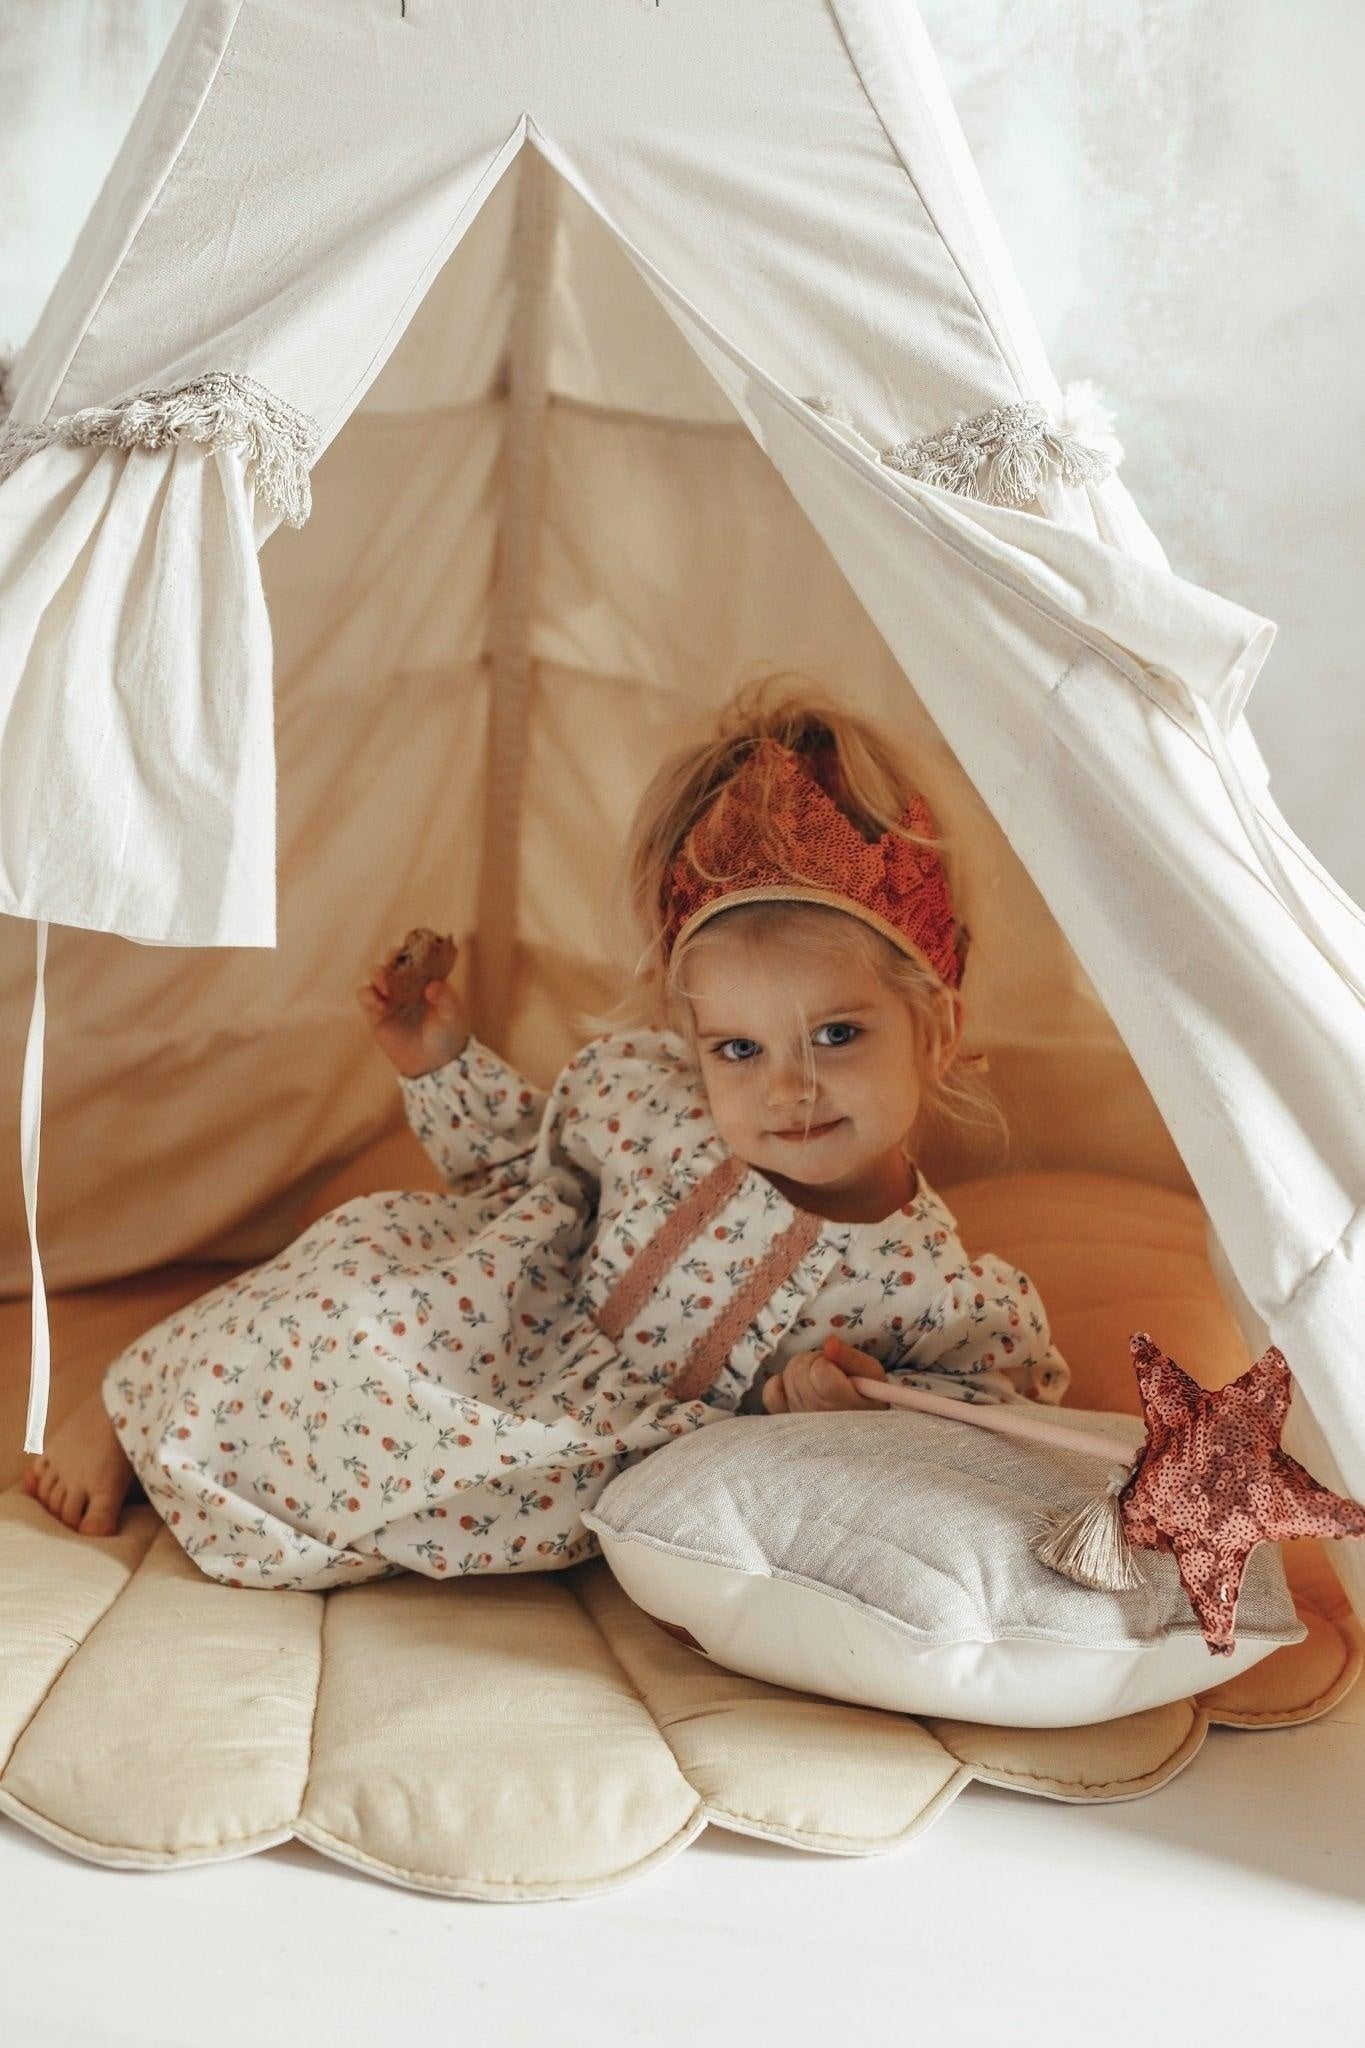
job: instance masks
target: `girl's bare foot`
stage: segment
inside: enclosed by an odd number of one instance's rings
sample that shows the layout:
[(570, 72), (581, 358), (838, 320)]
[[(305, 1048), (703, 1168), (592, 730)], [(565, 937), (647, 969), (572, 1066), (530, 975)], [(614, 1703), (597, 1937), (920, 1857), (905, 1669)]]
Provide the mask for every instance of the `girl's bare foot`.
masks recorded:
[(133, 1471), (119, 1442), (97, 1387), (54, 1433), (44, 1453), (32, 1456), (24, 1477), (25, 1491), (74, 1532), (109, 1537), (117, 1532), (120, 1508), (133, 1479)]

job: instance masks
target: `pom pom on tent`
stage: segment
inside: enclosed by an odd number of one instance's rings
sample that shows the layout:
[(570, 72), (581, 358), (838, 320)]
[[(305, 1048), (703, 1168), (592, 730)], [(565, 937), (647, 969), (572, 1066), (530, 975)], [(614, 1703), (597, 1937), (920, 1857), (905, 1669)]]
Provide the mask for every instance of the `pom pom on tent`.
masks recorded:
[[(1109, 433), (1114, 416), (1100, 407), (1092, 384), (1069, 385), (1057, 421), (1035, 400), (995, 408), (937, 435), (883, 449), (879, 458), (885, 466), (958, 494), (1006, 505), (1023, 505), (1036, 498), (1046, 476), (1054, 474), (1069, 486), (1100, 480), (1111, 474), (1122, 451)], [(1090, 430), (1108, 437), (1116, 455), (1082, 437)]]
[(1125, 451), (1113, 432), (1115, 416), (1090, 380), (1075, 380), (1066, 387), (1054, 415), (1034, 400), (996, 407), (940, 433), (878, 450), (860, 430), (843, 399), (825, 394), (806, 396), (802, 403), (838, 427), (869, 456), (889, 468), (961, 495), (1005, 505), (1024, 505), (1037, 496), (1047, 474), (1073, 485), (1102, 479), (1117, 469)]

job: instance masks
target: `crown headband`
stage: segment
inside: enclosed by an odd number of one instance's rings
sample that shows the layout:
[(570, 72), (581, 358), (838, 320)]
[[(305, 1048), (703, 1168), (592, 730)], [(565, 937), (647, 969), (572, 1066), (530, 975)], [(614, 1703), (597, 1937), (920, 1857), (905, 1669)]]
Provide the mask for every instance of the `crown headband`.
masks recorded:
[[(821, 902), (860, 919), (955, 989), (962, 980), (956, 921), (943, 865), (935, 847), (907, 842), (902, 831), (933, 839), (937, 830), (926, 802), (916, 793), (897, 825), (869, 843), (829, 796), (807, 761), (773, 739), (760, 740), (690, 829), (668, 869), (662, 899), (664, 957), (670, 958), (677, 945), (723, 909), (754, 901)], [(767, 815), (787, 845), (788, 860), (775, 862), (755, 799), (768, 766), (774, 774)]]

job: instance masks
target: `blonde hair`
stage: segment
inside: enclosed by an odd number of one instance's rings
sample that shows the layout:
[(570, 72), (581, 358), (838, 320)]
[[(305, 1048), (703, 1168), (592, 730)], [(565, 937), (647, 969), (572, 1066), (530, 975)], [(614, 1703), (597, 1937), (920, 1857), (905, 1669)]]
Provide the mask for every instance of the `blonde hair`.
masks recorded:
[[(626, 917), (640, 942), (632, 977), (615, 1005), (581, 1020), (592, 1029), (667, 1028), (679, 1032), (699, 1056), (683, 967), (700, 949), (734, 933), (779, 939), (788, 949), (862, 963), (911, 1007), (921, 1054), (922, 1115), (1008, 1139), (1003, 1113), (976, 1066), (955, 1059), (938, 1075), (930, 1058), (952, 990), (926, 962), (908, 955), (870, 925), (834, 906), (784, 901), (742, 903), (720, 911), (674, 948), (671, 958), (665, 952), (665, 888), (671, 864), (696, 820), (764, 738), (810, 760), (827, 795), (870, 842), (890, 831), (939, 851), (954, 902), (958, 901), (951, 841), (909, 833), (898, 823), (919, 786), (902, 754), (879, 728), (831, 703), (809, 677), (779, 670), (745, 685), (724, 709), (711, 736), (677, 749), (657, 770), (638, 802), (617, 887), (624, 886)], [(756, 803), (768, 857), (797, 881), (784, 832), (765, 809), (771, 786), (760, 783)], [(960, 967), (965, 966), (970, 935), (959, 921), (955, 943)]]

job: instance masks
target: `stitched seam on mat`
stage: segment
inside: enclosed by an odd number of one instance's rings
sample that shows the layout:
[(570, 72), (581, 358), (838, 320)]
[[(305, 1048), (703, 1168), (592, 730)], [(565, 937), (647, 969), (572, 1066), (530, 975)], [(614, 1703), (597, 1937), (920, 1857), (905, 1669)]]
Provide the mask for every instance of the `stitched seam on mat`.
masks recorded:
[[(602, 1628), (579, 1596), (576, 1586), (567, 1582), (565, 1589), (574, 1599), (584, 1617), (596, 1631), (603, 1645), (622, 1676), (627, 1686), (645, 1710), (673, 1758), (680, 1775), (701, 1801), (702, 1795), (682, 1771), (672, 1744), (667, 1741), (663, 1728), (648, 1699), (633, 1679)], [(600, 1558), (580, 1560), (577, 1566), (570, 1569), (579, 1569), (585, 1563), (603, 1563)]]
[[(597, 1632), (600, 1639), (628, 1685), (648, 1715), (664, 1747), (668, 1750), (679, 1776), (706, 1810), (710, 1804), (685, 1771), (669, 1735), (670, 1728), (688, 1724), (693, 1717), (681, 1710), (666, 1720), (662, 1718), (630, 1674), (602, 1628), (579, 1597), (576, 1587), (570, 1585), (567, 1589), (573, 1596), (581, 1611)], [(634, 1609), (643, 1615), (646, 1610)]]
[(1205, 1709), (1214, 1725), (1232, 1728), (1269, 1723), (1288, 1727), (1311, 1717), (1321, 1709), (1323, 1701), (1338, 1702), (1331, 1698), (1355, 1663), (1355, 1674), (1337, 1697), (1344, 1698), (1352, 1690), (1360, 1675), (1361, 1647), (1338, 1623), (1319, 1615), (1334, 1631), (1343, 1651), (1342, 1661), (1335, 1675), (1313, 1699), (1291, 1710), (1237, 1713), (1229, 1709), (1229, 1717), (1222, 1716), (1214, 1705), (1210, 1705)]
[(328, 1603), (332, 1594), (325, 1592), (319, 1596), (324, 1603), (317, 1639), (317, 1674), (314, 1682), (307, 1763), (300, 1795), (296, 1804), (295, 1823), (302, 1819), (311, 1789), (316, 1754), (318, 1713), (326, 1661), (326, 1637), (328, 1622)]
[[(309, 1832), (295, 1838), (307, 1843), (312, 1836), (325, 1839), (344, 1852), (347, 1860), (356, 1859), (377, 1870), (416, 1880), (438, 1881), (439, 1873), (404, 1866), (378, 1858), (315, 1823), (304, 1823)], [(603, 1879), (572, 1879), (567, 1882), (584, 1884), (607, 1883), (627, 1875), (644, 1863), (658, 1857), (682, 1836), (692, 1839), (697, 1831), (693, 1826), (699, 1811), (704, 1813), (706, 1803), (687, 1780), (683, 1780), (696, 1795), (697, 1805), (686, 1825), (675, 1830), (644, 1857)], [(451, 1884), (466, 1883), (501, 1887), (520, 1885), (547, 1889), (566, 1880), (548, 1878), (486, 1877), (470, 1872), (449, 1880)]]
[[(149, 1846), (91, 1836), (56, 1820), (0, 1784), (0, 1792), (12, 1807), (32, 1816), (34, 1821), (93, 1848), (124, 1852), (130, 1856), (173, 1856), (179, 1853), (197, 1853), (202, 1850), (233, 1847), (247, 1841), (258, 1841), (262, 1848), (278, 1845), (281, 1838), (278, 1829), (270, 1831), (255, 1830), (252, 1834), (235, 1837), (223, 1837), (174, 1845)], [(292, 1837), (293, 1823), (283, 1823), (286, 1839)]]
[(127, 1577), (81, 1639), (75, 1643), (15, 1736), (0, 1773), (0, 1789), (2, 1789), (4, 1772), (8, 1770), (20, 1745), (49, 1699), (79, 1653), (92, 1638), (127, 1589), (132, 1579), (141, 1568), (161, 1532), (159, 1527), (137, 1562), (129, 1571)]
[[(1050, 1784), (1061, 1790), (1104, 1791), (1117, 1786), (1138, 1785), (1149, 1781), (1155, 1773), (1149, 1771), (1138, 1777), (1116, 1778), (1103, 1781), (1091, 1781), (1086, 1779), (1066, 1780), (1045, 1772), (1015, 1771), (968, 1765), (979, 1778), (991, 1772), (990, 1781), (1005, 1787), (1009, 1782)], [(1155, 1769), (1160, 1770), (1183, 1752), (1192, 1736), (1201, 1724), (1207, 1728), (1211, 1716), (1191, 1699), (1180, 1703), (1186, 1705), (1191, 1711), (1190, 1725), (1181, 1741)], [(948, 1748), (948, 1753), (956, 1757), (958, 1753)]]
[[(810, 1841), (868, 1843), (869, 1836), (830, 1829), (816, 1831), (782, 1826), (733, 1806), (723, 1806), (708, 1800), (705, 1804), (716, 1825), (723, 1825), (720, 1816), (748, 1822), (754, 1831), (765, 1839), (790, 1842), (801, 1836)], [(925, 1819), (951, 1792), (954, 1796), (977, 1778), (977, 1771), (941, 1744), (945, 1756), (954, 1767), (940, 1787), (907, 1827), (900, 1829), (886, 1841), (888, 1850), (925, 1824)], [(924, 1724), (912, 1716), (906, 1718), (922, 1729)], [(839, 1707), (845, 1703), (829, 1701), (824, 1703)]]

